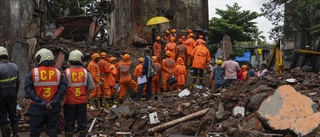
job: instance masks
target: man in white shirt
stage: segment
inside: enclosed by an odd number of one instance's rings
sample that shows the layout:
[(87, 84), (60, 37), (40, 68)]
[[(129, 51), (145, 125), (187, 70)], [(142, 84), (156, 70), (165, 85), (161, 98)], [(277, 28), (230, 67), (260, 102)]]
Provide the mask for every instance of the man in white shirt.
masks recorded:
[(262, 76), (267, 72), (268, 72), (267, 68), (266, 70), (267, 66), (265, 63), (262, 63), (260, 66), (260, 71), (258, 71), (258, 77)]

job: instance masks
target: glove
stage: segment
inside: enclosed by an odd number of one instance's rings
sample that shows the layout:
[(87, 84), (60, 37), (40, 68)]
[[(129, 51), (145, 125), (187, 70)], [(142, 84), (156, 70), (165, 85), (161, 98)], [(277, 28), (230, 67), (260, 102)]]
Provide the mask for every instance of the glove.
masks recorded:
[(104, 82), (105, 81), (104, 78), (100, 78), (100, 80)]
[(99, 86), (103, 85), (103, 83), (101, 82), (99, 82), (98, 85)]

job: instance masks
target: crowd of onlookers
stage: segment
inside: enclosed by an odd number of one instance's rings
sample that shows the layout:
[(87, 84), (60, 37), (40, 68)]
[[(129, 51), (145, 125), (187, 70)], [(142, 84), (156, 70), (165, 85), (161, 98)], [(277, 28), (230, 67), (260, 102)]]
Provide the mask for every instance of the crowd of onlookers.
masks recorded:
[(264, 62), (259, 66), (259, 70), (257, 71), (254, 69), (251, 63), (247, 63), (240, 66), (239, 63), (234, 60), (235, 59), (235, 55), (231, 54), (228, 61), (223, 62), (222, 60), (218, 60), (211, 74), (211, 80), (213, 87), (214, 91), (217, 92), (223, 88), (227, 88), (231, 84), (236, 81), (243, 81), (248, 79), (251, 77), (256, 77), (263, 76), (268, 70), (267, 71), (267, 66)]

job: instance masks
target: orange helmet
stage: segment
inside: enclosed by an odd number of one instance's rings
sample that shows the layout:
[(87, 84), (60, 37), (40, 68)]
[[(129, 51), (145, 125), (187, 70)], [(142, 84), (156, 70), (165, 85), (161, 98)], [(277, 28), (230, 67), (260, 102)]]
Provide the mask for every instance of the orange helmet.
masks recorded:
[(167, 30), (164, 32), (170, 34), (170, 32), (171, 31)]
[(195, 34), (191, 33), (187, 36), (192, 37), (194, 37), (194, 35)]
[(106, 52), (102, 52), (101, 51), (100, 56), (104, 56), (107, 57), (108, 56)]
[(144, 58), (142, 57), (141, 57), (137, 60), (141, 63), (143, 63), (144, 62)]
[(167, 56), (171, 56), (171, 50), (170, 52), (169, 50), (165, 52), (166, 57)]
[(173, 29), (172, 28), (171, 33), (176, 33), (177, 32), (176, 29)]
[(183, 41), (181, 38), (177, 41), (180, 42), (182, 43)]
[(199, 38), (203, 39), (203, 35), (200, 35)]
[(188, 33), (191, 33), (194, 32), (190, 29), (187, 30)]
[(170, 37), (170, 41), (174, 41), (175, 39), (175, 37)]
[(181, 39), (185, 39), (186, 38), (183, 34), (183, 36), (181, 36)]
[(116, 61), (118, 59), (114, 57), (110, 57), (109, 60), (109, 62)]
[(157, 56), (152, 56), (153, 61), (157, 62), (155, 61), (157, 61)]
[(122, 57), (123, 60), (126, 61), (130, 60), (130, 55), (128, 54), (124, 54)]
[(161, 40), (161, 37), (160, 36), (156, 36), (156, 40)]
[(95, 53), (91, 55), (91, 59), (95, 59), (100, 57), (101, 56), (97, 53)]

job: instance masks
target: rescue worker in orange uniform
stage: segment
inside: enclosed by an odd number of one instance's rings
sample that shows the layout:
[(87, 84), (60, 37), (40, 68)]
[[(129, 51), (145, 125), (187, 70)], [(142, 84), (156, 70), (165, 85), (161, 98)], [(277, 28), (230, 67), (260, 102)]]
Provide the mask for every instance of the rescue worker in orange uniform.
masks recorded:
[(174, 60), (175, 60), (177, 51), (177, 46), (175, 42), (174, 41), (175, 38), (173, 37), (170, 38), (170, 43), (167, 43), (165, 49), (165, 51), (170, 51), (171, 53), (171, 54), (170, 58)]
[(243, 65), (242, 64), (241, 69), (237, 74), (237, 76), (238, 80), (243, 81), (247, 79), (248, 70), (246, 65)]
[(193, 39), (194, 35), (195, 34), (191, 33), (187, 36), (189, 37), (186, 41), (187, 52), (188, 56), (187, 57), (187, 62), (186, 60), (187, 64), (187, 65), (188, 70), (191, 66), (192, 62), (192, 56), (191, 54), (193, 50), (195, 47), (195, 40)]
[(196, 41), (196, 46), (198, 46), (202, 43), (206, 41), (202, 38), (204, 38), (203, 35), (200, 35), (198, 39)]
[(184, 40), (180, 39), (178, 40), (177, 51), (177, 57), (179, 57), (183, 59), (183, 62), (186, 62), (187, 50), (186, 46), (183, 41)]
[(90, 73), (93, 79), (95, 87), (94, 88), (91, 92), (89, 96), (88, 106), (86, 107), (90, 107), (90, 102), (93, 98), (95, 106), (96, 109), (100, 108), (101, 101), (100, 103), (99, 98), (100, 97), (102, 97), (102, 93), (103, 94), (101, 90), (101, 86), (103, 85), (103, 80), (101, 78), (100, 72), (100, 68), (98, 64), (98, 62), (100, 59), (100, 55), (97, 53), (95, 53), (91, 55), (91, 59), (92, 59), (88, 65), (87, 69)]
[(187, 39), (191, 38), (190, 37), (189, 34), (193, 32), (192, 29), (187, 29)]
[(106, 93), (107, 100), (106, 105), (107, 108), (110, 108), (112, 104), (116, 104), (118, 103), (114, 100), (114, 96), (116, 92), (116, 87), (115, 89), (117, 78), (118, 80), (118, 72), (115, 65), (117, 61), (117, 58), (113, 57), (110, 57), (109, 60), (110, 64), (109, 69), (110, 67), (110, 72), (108, 76), (107, 77), (108, 84), (110, 87), (111, 92), (110, 93)]
[[(143, 67), (144, 59), (145, 58), (141, 57), (138, 59), (139, 64), (135, 67), (134, 74), (134, 79), (137, 83), (138, 82), (137, 78), (142, 76)], [(144, 100), (147, 98), (145, 97), (146, 91), (146, 86), (144, 86), (142, 91), (142, 95), (141, 99)]]
[(170, 31), (168, 30), (167, 29), (164, 33), (163, 38), (163, 42), (166, 44), (170, 42)]
[(131, 72), (131, 66), (130, 55), (128, 54), (126, 54), (122, 56), (122, 58), (123, 60), (118, 63), (117, 69), (119, 73), (120, 81), (120, 86), (119, 99), (119, 103), (122, 104), (124, 100), (124, 97), (127, 91), (128, 87), (130, 87), (135, 91), (133, 92), (137, 92), (138, 88), (138, 84), (133, 79), (132, 81)]
[[(108, 56), (107, 53), (103, 52), (101, 52), (100, 55), (100, 61), (99, 59), (98, 63), (100, 70), (100, 76), (103, 83), (103, 85), (101, 85), (101, 89), (102, 95), (104, 98), (108, 98), (104, 95), (109, 94), (110, 94), (111, 91), (109, 85), (108, 86), (109, 82), (107, 81), (107, 77), (110, 72), (110, 67), (109, 69), (110, 64), (108, 60)], [(99, 106), (102, 107), (103, 107), (102, 99), (103, 97), (99, 97), (99, 104), (100, 102)]]
[(182, 90), (184, 87), (186, 82), (187, 70), (183, 60), (181, 57), (178, 57), (176, 65), (176, 68), (175, 75), (177, 79), (177, 88), (178, 90)]
[(75, 125), (75, 121), (77, 121), (77, 125), (79, 130), (80, 130), (80, 136), (78, 137), (86, 137), (87, 131), (86, 132), (87, 124), (87, 112), (86, 108), (87, 98), (90, 93), (91, 90), (94, 89), (94, 83), (90, 73), (88, 73), (86, 69), (82, 67), (82, 62), (84, 58), (83, 54), (78, 50), (74, 50), (70, 52), (68, 60), (70, 62), (71, 66), (71, 67), (66, 69), (64, 72), (66, 79), (68, 87), (66, 93), (64, 106), (64, 118), (66, 123), (65, 130), (65, 137), (73, 137), (73, 133), (75, 129), (74, 127)]
[(193, 67), (193, 87), (197, 86), (196, 85), (197, 77), (199, 77), (199, 88), (202, 89), (203, 75), (205, 67), (209, 67), (210, 59), (210, 53), (206, 46), (205, 47), (206, 43), (204, 42), (203, 42), (193, 50), (191, 54), (193, 58), (192, 69)]
[(171, 78), (170, 77), (174, 75), (175, 71), (175, 62), (171, 57), (171, 53), (170, 51), (166, 51), (165, 56), (167, 57), (162, 61), (162, 65), (163, 71), (164, 72), (162, 77), (163, 83), (163, 91), (167, 92), (169, 90), (173, 90), (173, 86), (175, 85), (169, 85), (167, 84), (167, 80)]
[(64, 97), (67, 89), (67, 85), (65, 77), (59, 70), (53, 67), (54, 61), (54, 56), (52, 52), (46, 48), (42, 48), (36, 53), (35, 57), (38, 63), (38, 67), (32, 69), (27, 75), (25, 82), (25, 90), (26, 94), (29, 98), (31, 103), (30, 104), (28, 112), (30, 115), (30, 137), (39, 137), (44, 128), (47, 136), (52, 137), (58, 137), (58, 126), (59, 116), (61, 108), (61, 104)]
[(176, 29), (172, 29), (171, 32), (170, 37), (175, 37), (175, 39), (177, 34), (175, 33), (177, 33)]
[(162, 49), (161, 44), (160, 42), (161, 38), (160, 36), (156, 36), (156, 41), (153, 45), (153, 51), (154, 55), (158, 57), (158, 59), (162, 59), (161, 54), (162, 54), (161, 51), (161, 47)]
[(160, 83), (162, 72), (162, 68), (161, 64), (157, 61), (157, 59), (158, 61), (157, 56), (152, 56), (153, 62), (154, 60), (154, 65), (157, 73), (154, 77), (153, 75), (152, 82), (152, 93), (159, 93), (160, 91)]

